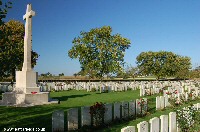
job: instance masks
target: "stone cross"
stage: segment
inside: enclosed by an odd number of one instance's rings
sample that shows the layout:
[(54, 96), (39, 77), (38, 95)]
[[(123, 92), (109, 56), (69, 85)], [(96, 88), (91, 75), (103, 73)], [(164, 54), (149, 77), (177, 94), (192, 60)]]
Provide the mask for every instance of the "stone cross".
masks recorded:
[(24, 45), (24, 59), (22, 71), (30, 71), (32, 70), (31, 63), (31, 57), (32, 41), (32, 16), (35, 16), (35, 12), (31, 10), (33, 9), (32, 8), (31, 4), (28, 4), (27, 7), (26, 13), (23, 17), (24, 20), (26, 20), (25, 27)]

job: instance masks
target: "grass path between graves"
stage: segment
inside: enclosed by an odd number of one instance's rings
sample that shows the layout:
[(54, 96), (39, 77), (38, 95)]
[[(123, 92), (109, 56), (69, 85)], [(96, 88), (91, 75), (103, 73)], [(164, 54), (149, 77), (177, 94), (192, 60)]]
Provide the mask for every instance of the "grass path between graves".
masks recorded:
[[(51, 132), (52, 122), (52, 115), (53, 111), (58, 110), (64, 110), (65, 114), (65, 130), (67, 130), (66, 125), (67, 127), (67, 120), (66, 122), (67, 116), (67, 110), (70, 108), (93, 105), (95, 102), (112, 103), (120, 101), (128, 101), (132, 100), (139, 99), (139, 90), (122, 92), (116, 92), (104, 93), (92, 92), (80, 91), (70, 90), (72, 91), (53, 92), (49, 93), (52, 98), (56, 98), (60, 100), (62, 102), (59, 104), (55, 104), (38, 106), (28, 107), (12, 107), (0, 106), (0, 131), (3, 131), (3, 128), (21, 128), (19, 127), (26, 128), (46, 128), (46, 132)], [(136, 126), (136, 124), (140, 122), (145, 120), (148, 121), (152, 118), (156, 116), (159, 117), (160, 115), (167, 114), (173, 110), (168, 108), (164, 111), (156, 111), (155, 108), (155, 98), (157, 95), (146, 97), (150, 100), (149, 103), (150, 112), (151, 114), (145, 117), (130, 121), (117, 123), (104, 128), (99, 130), (99, 131), (103, 131), (107, 132), (114, 131), (120, 132), (121, 128), (128, 126)], [(195, 101), (191, 103), (193, 103), (200, 102), (200, 101)]]

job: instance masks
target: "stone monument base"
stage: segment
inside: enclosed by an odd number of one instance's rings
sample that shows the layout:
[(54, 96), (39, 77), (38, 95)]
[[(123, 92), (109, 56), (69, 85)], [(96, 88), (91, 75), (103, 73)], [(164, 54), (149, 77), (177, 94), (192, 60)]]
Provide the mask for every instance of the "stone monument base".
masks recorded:
[(45, 92), (35, 93), (31, 94), (33, 93), (24, 93), (26, 94), (22, 93), (10, 92), (6, 92), (2, 94), (2, 101), (0, 101), (0, 105), (10, 106), (25, 105), (32, 105), (30, 106), (37, 105), (50, 104), (54, 103), (58, 103), (58, 100), (53, 100), (50, 98), (49, 97), (49, 92)]
[[(40, 88), (38, 87), (34, 88), (36, 87), (30, 87), (26, 88), (26, 93), (30, 93), (35, 92), (40, 93)], [(43, 91), (42, 93), (44, 93)]]
[(28, 87), (29, 88), (37, 88), (37, 72), (35, 72), (31, 70), (32, 71), (16, 71), (16, 88), (18, 88), (18, 91), (23, 91), (25, 93), (29, 93), (29, 91), (26, 91)]

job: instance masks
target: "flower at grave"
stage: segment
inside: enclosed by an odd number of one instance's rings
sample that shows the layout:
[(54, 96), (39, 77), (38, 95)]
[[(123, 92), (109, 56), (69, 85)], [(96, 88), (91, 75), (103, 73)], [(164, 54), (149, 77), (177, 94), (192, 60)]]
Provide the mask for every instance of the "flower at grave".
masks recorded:
[(178, 105), (179, 103), (180, 105), (180, 101), (178, 100), (174, 103)]
[(32, 94), (36, 94), (38, 92), (31, 92)]
[(192, 93), (191, 92), (189, 96), (192, 97)]
[(145, 110), (145, 103), (146, 103), (144, 98), (139, 99), (142, 101), (138, 102), (139, 108), (140, 106), (140, 111), (139, 116), (143, 116), (141, 117), (145, 116), (146, 111)]
[(144, 102), (146, 101), (142, 101), (142, 104), (146, 103)]
[(102, 124), (103, 119), (105, 112), (106, 108), (105, 110), (105, 106), (102, 102), (98, 103), (100, 102), (96, 102), (94, 105), (90, 106), (90, 112), (89, 112), (93, 118), (94, 120), (94, 125), (97, 126)]
[(176, 89), (174, 93), (177, 94), (178, 92)]
[(198, 132), (199, 132), (199, 114), (198, 114), (199, 112), (195, 110), (193, 106), (187, 106), (189, 107), (185, 107), (181, 110), (177, 110), (177, 121), (179, 126), (177, 127), (179, 127), (181, 131), (188, 132), (192, 131), (193, 132), (197, 132), (198, 129)]
[(161, 93), (163, 93), (163, 90), (161, 89), (159, 89), (159, 93), (163, 94)]

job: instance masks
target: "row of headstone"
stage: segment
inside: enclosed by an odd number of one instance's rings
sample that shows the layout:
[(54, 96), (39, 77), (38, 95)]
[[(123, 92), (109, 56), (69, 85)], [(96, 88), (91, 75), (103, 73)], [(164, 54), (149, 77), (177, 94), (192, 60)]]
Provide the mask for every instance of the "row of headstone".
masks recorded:
[[(50, 82), (52, 83), (46, 82), (41, 82), (38, 84), (40, 88), (40, 90), (45, 92), (46, 91), (57, 90), (55, 91), (66, 90), (74, 89), (77, 90), (83, 90), (92, 91), (92, 89), (96, 89), (96, 91), (99, 90), (100, 92), (109, 91), (127, 91), (128, 89), (135, 90), (139, 88), (140, 90), (140, 96), (148, 95), (152, 95), (160, 92), (160, 89), (161, 91), (163, 87), (167, 87), (167, 90), (163, 90), (163, 95), (165, 96), (166, 93), (173, 93), (176, 89), (178, 93), (184, 93), (186, 90), (186, 92), (194, 94), (196, 96), (198, 96), (200, 93), (200, 88), (199, 86), (200, 82), (190, 81), (179, 81), (181, 82), (173, 81), (152, 81), (150, 82), (146, 81), (138, 82), (140, 81), (135, 81), (133, 82), (68, 82), (70, 83), (62, 82)], [(0, 90), (6, 91), (8, 89), (1, 86), (5, 85), (9, 86), (10, 82), (8, 83), (1, 83), (2, 85), (0, 86)]]
[[(141, 102), (141, 99), (137, 99), (136, 101), (131, 101), (117, 102), (113, 104), (105, 104), (105, 110), (104, 119), (104, 123), (107, 124), (113, 121), (113, 120), (117, 120), (129, 118), (136, 118), (137, 114), (140, 114), (141, 107), (135, 103)], [(83, 127), (84, 126), (90, 126), (95, 123), (93, 122), (92, 124), (92, 121), (90, 111), (90, 107), (88, 106), (84, 107), (81, 107), (81, 113), (79, 114), (79, 108), (72, 108), (67, 111), (67, 119), (68, 125), (67, 127), (69, 131), (72, 130), (77, 130), (79, 126)], [(64, 131), (64, 114), (63, 116), (64, 112), (62, 111), (55, 111), (52, 115), (52, 131), (55, 130), (55, 131), (57, 130)], [(145, 101), (143, 110), (146, 111), (147, 111), (147, 98), (143, 99)], [(82, 115), (81, 116), (81, 121), (79, 121), (79, 119), (78, 115)], [(81, 122), (81, 124), (78, 123)]]
[[(187, 92), (181, 93), (175, 92), (175, 93), (168, 95), (169, 94), (164, 94), (165, 107), (168, 106), (170, 106), (169, 102), (168, 104), (168, 99), (174, 100), (176, 104), (179, 104), (189, 101), (189, 99), (192, 100), (194, 100), (198, 97), (200, 96), (198, 94), (200, 93), (193, 92), (189, 93)], [(159, 106), (159, 103), (155, 103), (157, 104), (155, 105), (159, 107), (155, 107), (159, 109), (160, 109)], [(155, 99), (159, 101), (159, 97), (158, 97)], [(160, 102), (162, 102), (162, 100), (160, 97)]]
[(195, 96), (198, 96), (200, 93), (200, 87), (199, 82), (191, 81), (169, 81), (161, 82), (163, 81), (157, 82), (159, 81), (155, 81), (151, 82), (141, 83), (140, 88), (139, 86), (140, 90), (140, 96), (151, 95), (158, 93), (161, 91), (163, 91), (163, 96), (168, 93), (172, 93), (172, 94), (176, 91), (178, 93), (184, 93), (186, 92), (191, 93), (191, 92), (195, 93)]
[[(126, 82), (122, 81), (124, 82), (67, 82), (69, 83), (63, 82), (54, 82), (50, 83), (42, 82), (39, 84), (42, 88), (41, 89), (42, 91), (46, 90), (50, 91), (52, 89), (57, 91), (64, 90), (68, 90), (72, 89), (79, 90), (87, 90), (88, 92), (96, 90), (97, 91), (103, 92), (106, 91), (110, 92), (111, 91), (115, 92), (116, 91), (127, 91), (128, 89), (135, 90), (139, 88), (140, 90), (140, 96), (148, 95), (152, 95), (158, 93), (165, 87), (165, 88), (168, 87), (168, 92), (176, 90), (181, 93), (187, 90), (190, 94), (190, 91), (195, 90), (196, 93), (200, 93), (199, 84), (199, 82), (193, 81), (138, 81)], [(167, 92), (163, 91), (163, 95), (164, 94)]]
[(168, 96), (167, 95), (165, 96), (157, 96), (156, 99), (156, 110), (161, 110), (165, 108), (166, 107), (170, 106), (169, 99), (168, 101)]
[[(148, 131), (153, 132), (176, 132), (177, 130), (176, 116), (176, 112), (170, 112), (168, 117), (168, 115), (161, 115), (160, 118), (156, 117), (153, 118), (148, 121), (150, 122), (144, 121), (143, 121), (137, 124), (137, 126), (138, 132), (150, 132)], [(136, 132), (136, 130), (135, 126), (128, 126), (123, 128), (122, 127), (121, 132)]]
[[(165, 82), (161, 82), (161, 83), (157, 81), (153, 82), (149, 82), (145, 81), (142, 82), (136, 81), (132, 82), (71, 82), (68, 84), (67, 85), (71, 87), (72, 88), (80, 87), (76, 89), (82, 90), (81, 89), (87, 90), (86, 89), (89, 91), (92, 89), (90, 88), (94, 88), (98, 89), (98, 87), (102, 87), (107, 86), (111, 87), (111, 90), (114, 91), (123, 91), (124, 88), (125, 90), (129, 88), (131, 88), (133, 90), (138, 89), (136, 88), (143, 87), (147, 88), (150, 87), (154, 87), (152, 88), (157, 87), (155, 88), (162, 87), (167, 85), (169, 84)], [(61, 85), (61, 86), (65, 85), (65, 83), (61, 82), (54, 84), (57, 85)], [(159, 85), (157, 84), (158, 82), (159, 84)]]
[(0, 84), (0, 92), (11, 92), (13, 90), (14, 84), (13, 86), (9, 84), (2, 84), (4, 85)]
[(40, 88), (40, 91), (44, 92), (48, 92), (52, 90), (59, 91), (65, 90), (69, 90), (69, 86), (63, 82), (61, 83), (57, 83), (53, 82), (51, 83), (41, 82), (38, 84)]
[(162, 88), (157, 87), (153, 87), (155, 86), (148, 88), (144, 88), (142, 85), (140, 88), (140, 96), (151, 95), (158, 94)]
[(94, 90), (102, 92), (106, 91), (110, 92), (111, 91), (127, 91), (129, 87), (130, 88), (133, 90), (137, 89), (139, 85), (134, 85), (134, 83), (132, 82), (69, 82), (71, 83), (60, 82), (54, 83), (56, 82), (48, 83), (44, 82), (40, 82), (39, 85), (41, 91), (47, 91), (54, 90), (58, 91), (63, 90), (68, 90), (72, 89), (79, 90), (87, 90), (89, 92), (93, 90), (91, 89), (96, 89)]
[[(160, 118), (156, 117), (153, 118), (148, 121), (150, 122), (145, 121), (138, 123), (137, 126), (138, 132), (170, 132), (179, 132), (180, 130), (180, 128), (178, 128), (177, 115), (175, 114), (179, 113), (178, 114), (182, 112), (177, 111), (177, 113), (175, 112), (170, 112), (169, 115), (161, 115)], [(136, 130), (135, 126), (128, 126), (121, 129), (121, 132), (136, 132)], [(189, 108), (185, 107), (182, 109), (186, 109), (185, 113), (183, 115), (184, 119), (189, 121), (192, 117), (190, 113), (187, 112), (190, 112), (186, 110)], [(194, 104), (193, 106), (195, 110), (200, 110), (200, 103), (196, 103), (198, 104)], [(192, 126), (192, 122), (187, 122), (190, 123)]]

